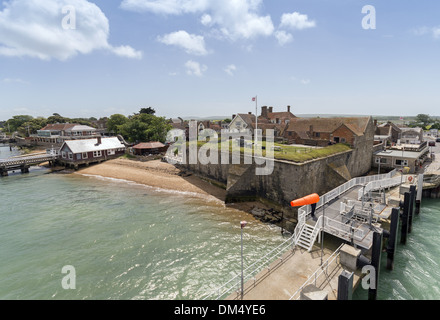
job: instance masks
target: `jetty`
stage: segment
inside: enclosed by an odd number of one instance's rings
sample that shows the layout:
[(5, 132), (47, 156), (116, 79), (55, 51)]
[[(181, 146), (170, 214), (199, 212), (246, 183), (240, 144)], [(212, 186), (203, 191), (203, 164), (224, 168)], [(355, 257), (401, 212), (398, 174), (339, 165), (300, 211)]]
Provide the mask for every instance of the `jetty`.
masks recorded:
[[(400, 228), (400, 243), (405, 244), (412, 227), (413, 216), (419, 214), (424, 184), (423, 174), (415, 175), (405, 175), (394, 170), (386, 174), (360, 177), (353, 179), (321, 196), (313, 215), (310, 204), (298, 209), (298, 222), (292, 235), (282, 244), (245, 269), (243, 273), (243, 279), (238, 275), (219, 288), (206, 295), (203, 299), (249, 300), (350, 300), (354, 291), (361, 285), (368, 291), (369, 299), (376, 300), (381, 256), (386, 254), (387, 269), (394, 270), (394, 255), (397, 243), (398, 228)], [(364, 270), (375, 270), (377, 277), (372, 278), (367, 289), (363, 279), (372, 276)]]
[(58, 156), (54, 153), (38, 153), (36, 154), (26, 155), (14, 157), (6, 159), (0, 159), (0, 176), (8, 176), (10, 171), (21, 170), (22, 173), (29, 173), (29, 168), (32, 166), (38, 165), (45, 162), (54, 163)]

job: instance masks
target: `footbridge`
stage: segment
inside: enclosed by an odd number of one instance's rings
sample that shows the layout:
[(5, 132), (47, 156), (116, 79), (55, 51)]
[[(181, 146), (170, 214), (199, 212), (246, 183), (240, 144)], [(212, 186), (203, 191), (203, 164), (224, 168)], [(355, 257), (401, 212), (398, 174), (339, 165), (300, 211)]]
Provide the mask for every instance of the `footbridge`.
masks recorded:
[(0, 176), (8, 176), (9, 171), (21, 170), (22, 173), (29, 173), (29, 166), (34, 166), (46, 162), (51, 162), (57, 160), (57, 154), (50, 152), (52, 153), (41, 153), (29, 155), (15, 157), (4, 159), (0, 159)]

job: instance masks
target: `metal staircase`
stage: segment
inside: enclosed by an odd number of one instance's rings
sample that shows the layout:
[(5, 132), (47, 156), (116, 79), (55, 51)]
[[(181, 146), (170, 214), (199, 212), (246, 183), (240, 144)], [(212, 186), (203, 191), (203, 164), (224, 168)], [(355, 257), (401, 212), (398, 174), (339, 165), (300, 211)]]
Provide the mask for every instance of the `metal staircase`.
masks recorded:
[(315, 223), (315, 225), (312, 225), (306, 222), (301, 223), (301, 226), (296, 230), (299, 230), (298, 234), (295, 234), (295, 244), (309, 251), (310, 252), (315, 242), (318, 235), (322, 228), (322, 216), (318, 218), (318, 219)]

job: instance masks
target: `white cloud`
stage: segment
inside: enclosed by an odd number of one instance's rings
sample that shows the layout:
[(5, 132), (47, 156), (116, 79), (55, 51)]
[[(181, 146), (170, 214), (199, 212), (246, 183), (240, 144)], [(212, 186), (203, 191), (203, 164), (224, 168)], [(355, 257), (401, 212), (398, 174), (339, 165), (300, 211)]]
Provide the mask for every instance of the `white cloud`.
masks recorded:
[(237, 68), (236, 67), (234, 64), (230, 64), (232, 65), (228, 65), (224, 70), (225, 72), (231, 76), (233, 76), (235, 71), (236, 71)]
[(432, 27), (422, 26), (424, 27), (419, 27), (411, 30), (412, 33), (417, 36), (423, 36), (428, 35), (434, 38), (435, 39), (440, 39), (440, 26)]
[(143, 55), (142, 52), (136, 50), (129, 46), (121, 46), (117, 47), (111, 47), (111, 51), (115, 54), (119, 56), (128, 58), (137, 59), (141, 59)]
[(204, 14), (201, 18), (201, 20), (200, 20), (203, 25), (207, 26), (211, 26), (212, 24), (212, 17), (208, 14)]
[(286, 13), (282, 15), (281, 20), (280, 28), (289, 28), (295, 30), (301, 30), (309, 28), (312, 28), (316, 26), (316, 22), (312, 20), (309, 20), (307, 15), (298, 13), (299, 12), (294, 12), (292, 13)]
[(301, 82), (303, 85), (307, 85), (310, 84), (311, 80), (309, 79), (302, 79)]
[(188, 75), (192, 75), (200, 77), (204, 75), (202, 74), (208, 69), (206, 65), (201, 65), (197, 62), (190, 60), (186, 62), (185, 66), (187, 69), (187, 73)]
[(19, 78), (6, 78), (1, 81), (4, 83), (15, 83), (24, 84), (28, 84), (30, 83), (26, 81)]
[(152, 12), (156, 14), (177, 15), (185, 13), (194, 13), (206, 10), (210, 1), (208, 0), (123, 0), (121, 4), (122, 8), (127, 10)]
[(128, 10), (143, 12), (152, 12), (158, 14), (172, 15), (193, 14), (202, 14), (201, 23), (205, 26), (213, 28), (216, 33), (230, 40), (248, 39), (260, 36), (269, 36), (273, 34), (274, 28), (270, 15), (262, 16), (257, 14), (262, 4), (262, 0), (161, 0), (123, 0), (121, 7)]
[(275, 32), (275, 36), (277, 39), (280, 45), (283, 46), (293, 41), (293, 37), (292, 34), (286, 32), (282, 30), (281, 31), (277, 31)]
[[(96, 50), (105, 50), (126, 58), (140, 58), (142, 53), (128, 46), (115, 47), (108, 43), (109, 31), (109, 23), (107, 18), (98, 6), (86, 0), (10, 0), (3, 3), (3, 8), (0, 12), (0, 55), (15, 57), (27, 56), (47, 60), (54, 58), (62, 61), (73, 57), (79, 54), (88, 54)], [(75, 29), (64, 29), (62, 23), (68, 14), (63, 12), (63, 8), (67, 6), (74, 8), (75, 18)]]
[(158, 41), (168, 45), (174, 45), (182, 48), (189, 54), (201, 55), (205, 55), (208, 53), (205, 47), (204, 37), (191, 34), (181, 30), (176, 32), (165, 35), (162, 37), (158, 37)]

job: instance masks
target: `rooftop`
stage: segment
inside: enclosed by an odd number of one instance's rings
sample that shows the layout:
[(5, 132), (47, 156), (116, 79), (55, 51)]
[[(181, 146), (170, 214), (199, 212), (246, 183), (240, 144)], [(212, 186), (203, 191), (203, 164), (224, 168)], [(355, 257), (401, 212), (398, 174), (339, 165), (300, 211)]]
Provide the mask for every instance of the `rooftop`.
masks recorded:
[(102, 143), (98, 144), (98, 138), (79, 140), (73, 140), (65, 141), (63, 145), (67, 145), (72, 152), (76, 154), (77, 153), (107, 150), (112, 149), (125, 148), (121, 141), (116, 137), (112, 137), (110, 138), (101, 138), (101, 142)]

